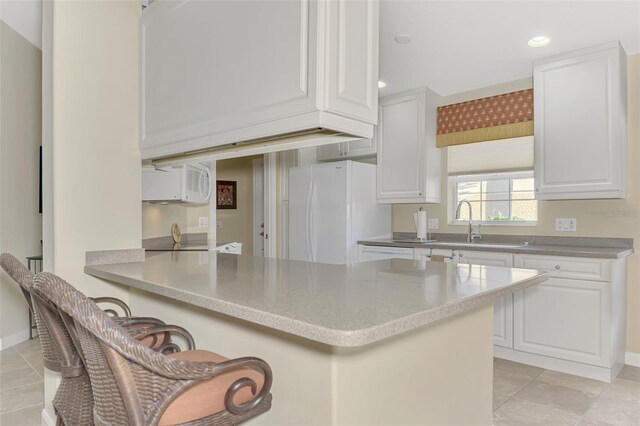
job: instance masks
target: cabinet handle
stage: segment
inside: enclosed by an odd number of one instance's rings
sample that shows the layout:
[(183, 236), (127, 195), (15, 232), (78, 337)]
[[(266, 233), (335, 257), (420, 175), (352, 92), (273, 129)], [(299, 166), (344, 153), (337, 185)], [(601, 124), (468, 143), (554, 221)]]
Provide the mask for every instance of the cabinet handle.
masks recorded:
[(560, 270), (560, 265), (556, 265), (555, 268), (556, 270)]

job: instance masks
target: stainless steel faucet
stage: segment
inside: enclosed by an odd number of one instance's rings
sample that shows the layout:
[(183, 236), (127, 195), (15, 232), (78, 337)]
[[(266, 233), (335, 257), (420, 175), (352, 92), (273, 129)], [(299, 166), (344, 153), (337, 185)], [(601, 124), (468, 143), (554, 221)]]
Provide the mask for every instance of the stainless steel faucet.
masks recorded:
[(467, 242), (470, 243), (474, 242), (477, 239), (481, 239), (480, 224), (478, 224), (478, 232), (473, 231), (472, 222), (472, 207), (469, 201), (465, 200), (462, 200), (458, 203), (455, 215), (456, 220), (460, 220), (461, 210), (462, 205), (464, 202), (468, 206), (469, 212), (468, 229)]

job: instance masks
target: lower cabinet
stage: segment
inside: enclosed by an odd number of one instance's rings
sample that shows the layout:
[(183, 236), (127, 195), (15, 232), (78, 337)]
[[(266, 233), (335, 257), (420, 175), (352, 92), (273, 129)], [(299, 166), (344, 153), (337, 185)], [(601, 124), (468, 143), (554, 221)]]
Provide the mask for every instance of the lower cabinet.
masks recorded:
[(550, 278), (549, 280), (515, 294), (514, 299), (514, 349), (525, 352), (606, 367), (610, 361), (610, 352), (608, 348), (611, 328), (608, 319), (610, 315), (610, 283), (559, 278)]
[(496, 356), (608, 382), (614, 379), (624, 364), (626, 345), (626, 259), (597, 259), (528, 255), (516, 254), (514, 258), (514, 267), (543, 270), (549, 274), (549, 280), (513, 294), (513, 349), (495, 348)]
[[(513, 347), (513, 295), (508, 295), (499, 299), (494, 302), (494, 328), (493, 341), (494, 345), (504, 347)], [(483, 265), (490, 266), (513, 267), (513, 254), (509, 253), (466, 251), (462, 251), (458, 253), (458, 263)]]

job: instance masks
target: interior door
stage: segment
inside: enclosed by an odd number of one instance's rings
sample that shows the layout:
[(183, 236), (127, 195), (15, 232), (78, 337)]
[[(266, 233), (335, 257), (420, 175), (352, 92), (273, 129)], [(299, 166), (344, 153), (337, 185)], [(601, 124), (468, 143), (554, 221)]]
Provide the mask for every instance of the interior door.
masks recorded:
[(288, 235), (289, 247), (289, 259), (311, 261), (310, 238), (309, 234), (311, 213), (312, 167), (307, 166), (305, 167), (297, 167), (289, 169), (289, 231)]
[(348, 162), (338, 162), (340, 163), (321, 164), (313, 166), (311, 230), (311, 251), (313, 262), (343, 264), (347, 263), (349, 230), (351, 216), (350, 205), (348, 198), (350, 181)]

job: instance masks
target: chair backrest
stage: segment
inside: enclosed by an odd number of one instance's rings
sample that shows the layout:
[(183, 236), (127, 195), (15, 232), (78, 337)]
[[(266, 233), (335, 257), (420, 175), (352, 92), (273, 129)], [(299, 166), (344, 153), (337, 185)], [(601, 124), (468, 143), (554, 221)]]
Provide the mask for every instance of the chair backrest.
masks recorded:
[[(63, 367), (61, 355), (57, 345), (45, 322), (45, 320), (34, 306), (32, 295), (32, 290), (34, 274), (12, 255), (8, 253), (2, 253), (0, 256), (0, 265), (5, 271), (19, 286), (25, 297), (35, 320), (43, 352), (43, 358), (45, 366), (52, 371), (61, 372)], [(57, 321), (57, 327), (62, 326), (61, 322)], [(56, 329), (56, 324), (51, 327)]]
[[(91, 381), (94, 398), (94, 413), (97, 423), (112, 424), (145, 424), (143, 404), (138, 393), (133, 375), (136, 369), (143, 368), (136, 365), (130, 365), (129, 361), (118, 351), (124, 348), (146, 357), (157, 358), (162, 356), (132, 338), (121, 326), (117, 324), (91, 300), (62, 279), (50, 273), (41, 273), (36, 276), (33, 289), (34, 299), (46, 300), (57, 307), (72, 336), (77, 336)], [(147, 393), (156, 391), (159, 384), (150, 382), (142, 386), (141, 392)]]

